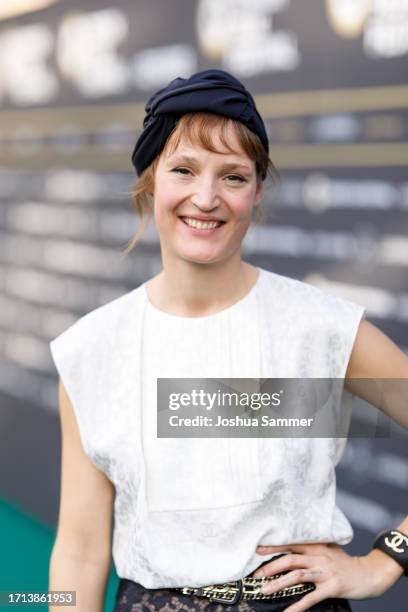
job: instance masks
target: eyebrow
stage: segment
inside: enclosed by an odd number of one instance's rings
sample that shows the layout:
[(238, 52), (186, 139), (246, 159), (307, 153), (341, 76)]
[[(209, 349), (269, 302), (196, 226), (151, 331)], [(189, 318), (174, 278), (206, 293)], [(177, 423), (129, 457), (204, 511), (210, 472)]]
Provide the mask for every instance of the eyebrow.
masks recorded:
[[(176, 163), (185, 163), (197, 166), (198, 162), (196, 158), (191, 156), (185, 155), (176, 155), (168, 160), (168, 163), (172, 165)], [(247, 171), (247, 172), (251, 172), (251, 168), (244, 164), (242, 164), (235, 162), (230, 163), (226, 163), (222, 165), (222, 169), (226, 171), (229, 170), (239, 169), (240, 168)]]

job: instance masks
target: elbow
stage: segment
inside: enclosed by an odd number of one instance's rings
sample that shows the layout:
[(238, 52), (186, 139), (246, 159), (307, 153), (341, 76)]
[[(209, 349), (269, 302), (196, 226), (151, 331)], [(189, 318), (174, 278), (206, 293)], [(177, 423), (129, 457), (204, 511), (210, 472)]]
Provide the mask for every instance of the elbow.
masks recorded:
[(111, 562), (111, 549), (110, 545), (85, 541), (79, 538), (71, 538), (58, 536), (55, 540), (50, 559), (50, 563), (56, 562), (61, 559), (70, 560), (71, 563), (76, 563), (81, 565), (85, 564), (90, 566), (101, 567), (109, 566)]

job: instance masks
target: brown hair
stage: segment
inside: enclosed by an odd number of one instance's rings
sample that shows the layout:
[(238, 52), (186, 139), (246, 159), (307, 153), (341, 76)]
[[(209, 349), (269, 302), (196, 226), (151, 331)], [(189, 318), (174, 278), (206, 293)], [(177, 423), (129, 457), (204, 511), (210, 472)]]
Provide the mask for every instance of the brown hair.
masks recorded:
[[(241, 147), (248, 157), (255, 162), (256, 171), (258, 184), (269, 176), (273, 185), (279, 178), (279, 174), (273, 163), (266, 152), (258, 136), (251, 131), (243, 124), (236, 120), (210, 112), (192, 112), (184, 115), (180, 118), (167, 140), (164, 149), (142, 173), (137, 179), (131, 193), (132, 205), (140, 220), (140, 226), (122, 254), (127, 256), (140, 240), (153, 214), (153, 201), (154, 179), (157, 166), (161, 154), (174, 152), (182, 138), (191, 143), (197, 143), (204, 148), (213, 152), (220, 152), (215, 146), (212, 137), (214, 128), (218, 128), (222, 144), (231, 152), (235, 152), (228, 143), (226, 132), (229, 126), (233, 128)], [(264, 212), (258, 205), (256, 209), (254, 221), (258, 223), (264, 221)]]

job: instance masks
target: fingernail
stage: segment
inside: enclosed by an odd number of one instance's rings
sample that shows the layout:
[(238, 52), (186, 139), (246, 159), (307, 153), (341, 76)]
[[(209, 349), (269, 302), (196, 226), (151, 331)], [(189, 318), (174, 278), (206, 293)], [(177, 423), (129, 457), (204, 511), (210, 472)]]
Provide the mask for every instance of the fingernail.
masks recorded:
[(263, 585), (260, 590), (260, 593), (265, 594), (269, 594), (269, 587), (267, 585)]

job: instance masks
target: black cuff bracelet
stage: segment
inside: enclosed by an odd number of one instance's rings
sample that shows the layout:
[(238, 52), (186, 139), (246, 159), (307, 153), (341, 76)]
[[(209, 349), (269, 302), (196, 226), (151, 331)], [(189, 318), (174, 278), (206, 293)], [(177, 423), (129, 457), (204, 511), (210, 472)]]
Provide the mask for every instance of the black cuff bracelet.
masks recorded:
[(394, 529), (395, 530), (386, 530), (380, 533), (376, 538), (372, 547), (383, 551), (385, 553), (391, 557), (403, 567), (404, 571), (403, 575), (408, 576), (408, 535), (405, 534), (398, 530)]

